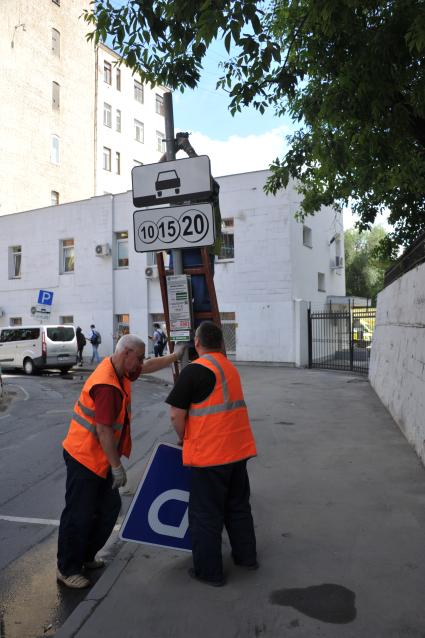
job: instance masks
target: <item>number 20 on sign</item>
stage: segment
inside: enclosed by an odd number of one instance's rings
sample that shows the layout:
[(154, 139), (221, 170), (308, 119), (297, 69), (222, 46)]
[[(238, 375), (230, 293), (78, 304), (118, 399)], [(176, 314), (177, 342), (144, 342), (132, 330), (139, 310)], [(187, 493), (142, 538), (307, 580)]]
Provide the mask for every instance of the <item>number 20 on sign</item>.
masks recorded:
[(153, 251), (162, 249), (191, 247), (196, 246), (205, 246), (213, 244), (215, 238), (213, 217), (211, 204), (202, 204), (141, 210), (134, 213), (134, 226), (135, 250), (139, 252)]

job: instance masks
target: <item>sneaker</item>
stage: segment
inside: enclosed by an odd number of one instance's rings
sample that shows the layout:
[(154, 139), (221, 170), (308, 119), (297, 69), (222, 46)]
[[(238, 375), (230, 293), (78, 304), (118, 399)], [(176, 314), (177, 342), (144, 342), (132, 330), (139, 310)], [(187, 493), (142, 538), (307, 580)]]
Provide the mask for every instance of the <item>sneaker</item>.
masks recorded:
[(64, 575), (57, 569), (56, 577), (58, 581), (62, 583), (66, 586), (70, 588), (81, 589), (89, 587), (91, 584), (90, 580), (81, 574), (75, 574), (67, 576)]
[(207, 584), (211, 586), (218, 587), (225, 586), (226, 582), (224, 578), (220, 580), (211, 580), (205, 579), (197, 575), (194, 568), (190, 568), (188, 571), (189, 576), (194, 579), (205, 584)]

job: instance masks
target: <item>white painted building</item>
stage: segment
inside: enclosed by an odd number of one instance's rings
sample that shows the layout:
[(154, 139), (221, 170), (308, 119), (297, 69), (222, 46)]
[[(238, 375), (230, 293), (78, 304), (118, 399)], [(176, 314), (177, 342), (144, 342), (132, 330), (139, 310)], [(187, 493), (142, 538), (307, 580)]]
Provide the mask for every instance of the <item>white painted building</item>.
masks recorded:
[(0, 54), (1, 58), (0, 93), (0, 215), (82, 199), (107, 192), (123, 192), (131, 187), (130, 171), (136, 162), (143, 163), (158, 161), (161, 151), (164, 122), (160, 104), (164, 89), (141, 85), (126, 66), (115, 67), (118, 56), (104, 45), (96, 46), (86, 41), (86, 35), (90, 28), (81, 17), (84, 9), (89, 7), (89, 0), (42, 0), (0, 0)]
[[(341, 258), (344, 250), (341, 214), (326, 208), (303, 224), (294, 219), (299, 197), (292, 185), (275, 196), (266, 196), (263, 190), (268, 170), (218, 178), (224, 237), (221, 256), (215, 263), (215, 284), (229, 351), (239, 361), (264, 361), (301, 365), (307, 362), (307, 302), (324, 306), (328, 296), (345, 295), (345, 278)], [(133, 210), (131, 191), (118, 195), (105, 195), (82, 201), (0, 217), (0, 325), (34, 323), (30, 309), (35, 305), (39, 288), (55, 292), (50, 323), (74, 322), (87, 333), (92, 322), (102, 333), (102, 355), (110, 354), (117, 334), (127, 327), (148, 342), (148, 334), (152, 334), (152, 323), (161, 319), (163, 312), (159, 284), (151, 253), (134, 253), (132, 220)], [(104, 246), (103, 257), (96, 254), (97, 245)]]

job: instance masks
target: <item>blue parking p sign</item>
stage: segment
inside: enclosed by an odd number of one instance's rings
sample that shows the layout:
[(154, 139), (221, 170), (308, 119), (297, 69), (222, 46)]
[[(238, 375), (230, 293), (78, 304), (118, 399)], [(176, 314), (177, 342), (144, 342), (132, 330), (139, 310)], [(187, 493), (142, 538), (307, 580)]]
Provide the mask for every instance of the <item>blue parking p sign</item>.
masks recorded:
[(119, 535), (122, 540), (130, 541), (182, 550), (191, 552), (191, 547), (188, 529), (189, 525), (188, 519), (189, 484), (190, 468), (182, 465), (182, 448), (176, 445), (165, 443), (159, 443), (155, 448), (148, 463), (147, 467), (122, 525)]
[(37, 303), (41, 305), (46, 305), (51, 306), (53, 301), (53, 291), (39, 290), (38, 298)]

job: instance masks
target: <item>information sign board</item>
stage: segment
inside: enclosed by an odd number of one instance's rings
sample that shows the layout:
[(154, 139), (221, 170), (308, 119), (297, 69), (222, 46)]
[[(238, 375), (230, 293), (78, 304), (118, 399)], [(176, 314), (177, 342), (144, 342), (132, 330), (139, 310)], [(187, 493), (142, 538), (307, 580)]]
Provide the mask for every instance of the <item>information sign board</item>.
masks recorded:
[(192, 313), (191, 294), (190, 277), (184, 274), (182, 275), (175, 275), (167, 276), (167, 292), (169, 313), (170, 331), (170, 336), (173, 341), (178, 341), (189, 340), (190, 336), (190, 330), (192, 326)]
[(133, 202), (136, 207), (153, 206), (160, 204), (199, 200), (208, 200), (212, 193), (212, 182), (209, 157), (204, 155), (192, 158), (187, 158), (159, 163), (136, 166), (132, 169)]
[(188, 529), (188, 511), (190, 468), (182, 465), (182, 447), (166, 443), (159, 443), (154, 450), (120, 530), (119, 536), (122, 540), (173, 548), (185, 551), (190, 551), (191, 547)]
[(212, 245), (215, 240), (215, 231), (212, 204), (208, 203), (156, 208), (135, 211), (133, 216), (135, 249), (136, 252), (147, 252), (180, 248), (198, 247)]

